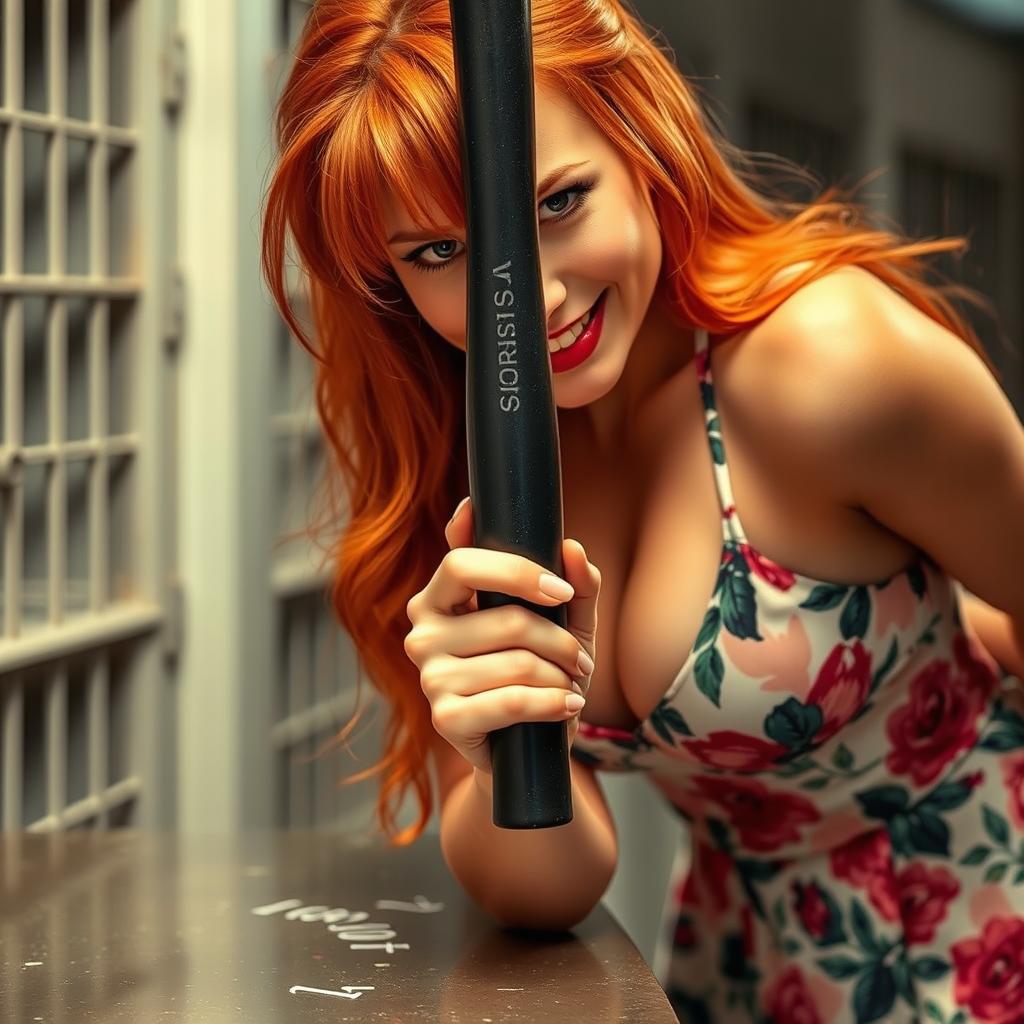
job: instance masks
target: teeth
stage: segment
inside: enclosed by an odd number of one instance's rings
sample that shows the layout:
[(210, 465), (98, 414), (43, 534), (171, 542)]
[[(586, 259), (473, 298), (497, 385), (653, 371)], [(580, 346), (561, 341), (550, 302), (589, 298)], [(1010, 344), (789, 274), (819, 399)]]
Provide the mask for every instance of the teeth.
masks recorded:
[(578, 338), (590, 321), (592, 314), (592, 308), (582, 317), (578, 323), (555, 339), (548, 339), (549, 352), (553, 353), (565, 348), (570, 347)]

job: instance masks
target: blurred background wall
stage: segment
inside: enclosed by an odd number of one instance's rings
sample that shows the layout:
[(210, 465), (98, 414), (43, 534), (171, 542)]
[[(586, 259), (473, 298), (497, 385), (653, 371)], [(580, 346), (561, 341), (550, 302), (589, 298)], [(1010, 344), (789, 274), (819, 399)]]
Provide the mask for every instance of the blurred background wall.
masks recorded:
[[(309, 4), (291, 0), (0, 0), (0, 826), (38, 830), (121, 826), (213, 831), (274, 827), (338, 827), (372, 838), (375, 780), (339, 789), (336, 781), (376, 761), (384, 716), (364, 678), (361, 698), (369, 711), (345, 749), (322, 750), (354, 708), (357, 665), (351, 645), (327, 610), (322, 553), (288, 536), (313, 517), (323, 450), (312, 411), (309, 364), (274, 313), (258, 275), (259, 208), (272, 158), (271, 111)], [(962, 260), (939, 263), (946, 274), (985, 292), (1000, 313), (999, 325), (967, 308), (1020, 415), (1024, 409), (1024, 203), (1024, 13), (1014, 0), (862, 0), (847, 4), (796, 0), (638, 0), (634, 8), (700, 89), (708, 111), (734, 143), (790, 158), (828, 182), (851, 184), (871, 174), (860, 198), (913, 235), (968, 234), (972, 249)], [(653, 791), (610, 774), (603, 777), (619, 828), (622, 860), (605, 900), (650, 961), (670, 867), (686, 836)]]

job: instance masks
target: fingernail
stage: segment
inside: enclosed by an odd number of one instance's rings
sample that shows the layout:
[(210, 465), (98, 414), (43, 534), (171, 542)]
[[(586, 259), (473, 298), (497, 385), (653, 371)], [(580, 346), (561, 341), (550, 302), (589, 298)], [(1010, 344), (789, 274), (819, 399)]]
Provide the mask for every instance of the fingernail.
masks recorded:
[(586, 651), (581, 649), (578, 656), (578, 667), (583, 675), (589, 675), (594, 670), (595, 664)]
[(469, 499), (468, 495), (462, 499), (456, 507), (449, 521), (449, 523), (453, 521), (457, 516), (462, 508)]
[(579, 684), (576, 680), (572, 680), (571, 683), (573, 689), (577, 694), (583, 695), (583, 690)]
[(575, 694), (568, 694), (565, 699), (565, 706), (567, 711), (574, 712), (579, 711), (585, 704), (585, 700), (581, 695)]
[(574, 593), (572, 586), (568, 582), (548, 573), (542, 573), (539, 579), (538, 586), (541, 591), (551, 597), (562, 601), (570, 599)]

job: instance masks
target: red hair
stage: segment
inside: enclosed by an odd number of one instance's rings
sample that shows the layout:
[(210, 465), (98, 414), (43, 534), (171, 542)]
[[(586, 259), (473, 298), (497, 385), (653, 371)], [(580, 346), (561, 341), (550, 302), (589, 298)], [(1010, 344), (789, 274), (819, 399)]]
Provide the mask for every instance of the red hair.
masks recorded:
[[(322, 493), (326, 515), (308, 529), (314, 538), (331, 530), (332, 606), (390, 712), (382, 760), (345, 783), (381, 774), (376, 817), (391, 846), (412, 844), (430, 819), (433, 803), (427, 759), (432, 728), (430, 707), (404, 649), (407, 602), (430, 578), (448, 548), (442, 531), (458, 500), (468, 493), (464, 415), (465, 355), (424, 325), (394, 274), (387, 257), (381, 203), (389, 187), (419, 224), (434, 229), (422, 201), (428, 192), (452, 225), (464, 223), (458, 121), (448, 0), (318, 0), (306, 22), (275, 116), (279, 157), (266, 195), (262, 240), (263, 273), (283, 318), (315, 361), (315, 404), (329, 448)], [(749, 156), (725, 140), (703, 113), (696, 92), (621, 0), (532, 0), (535, 85), (559, 91), (577, 104), (614, 145), (640, 185), (650, 188), (664, 244), (658, 294), (681, 323), (729, 334), (753, 325), (806, 283), (844, 264), (865, 267), (972, 347), (999, 379), (977, 336), (948, 300), (951, 294), (987, 308), (986, 302), (964, 286), (926, 284), (923, 256), (968, 247), (963, 237), (913, 241), (871, 224), (868, 213), (833, 186), (807, 205), (764, 195)], [(286, 250), (290, 233), (308, 294), (314, 330), (307, 336), (286, 281)], [(420, 812), (414, 824), (397, 832), (396, 813), (413, 786)], [(780, 269), (806, 260), (806, 269), (772, 285)], [(336, 738), (343, 741), (358, 719), (358, 711)]]

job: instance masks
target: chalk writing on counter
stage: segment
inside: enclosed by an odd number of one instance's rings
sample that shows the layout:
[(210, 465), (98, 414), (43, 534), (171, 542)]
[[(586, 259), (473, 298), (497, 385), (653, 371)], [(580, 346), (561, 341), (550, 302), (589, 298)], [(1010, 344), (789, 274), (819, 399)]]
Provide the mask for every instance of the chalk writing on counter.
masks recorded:
[[(385, 950), (389, 955), (400, 949), (409, 950), (409, 944), (391, 942), (398, 934), (389, 923), (370, 922), (366, 912), (337, 907), (333, 908), (322, 905), (307, 905), (295, 898), (281, 900), (251, 909), (254, 915), (267, 917), (283, 913), (284, 919), (308, 923), (323, 923), (340, 940), (347, 941), (351, 950)], [(430, 901), (424, 896), (417, 894), (412, 902), (389, 900), (377, 900), (377, 908), (419, 913), (437, 913), (445, 907), (443, 903)]]
[(357, 999), (361, 996), (363, 991), (374, 991), (374, 986), (359, 986), (349, 985), (343, 986), (341, 991), (336, 991), (309, 987), (298, 985), (294, 985), (288, 990), (292, 994), (296, 994), (302, 992), (353, 999)]
[(415, 903), (391, 900), (376, 900), (375, 909), (388, 909), (418, 913), (437, 913), (445, 907), (443, 903), (429, 901), (425, 896), (417, 895), (414, 899)]

